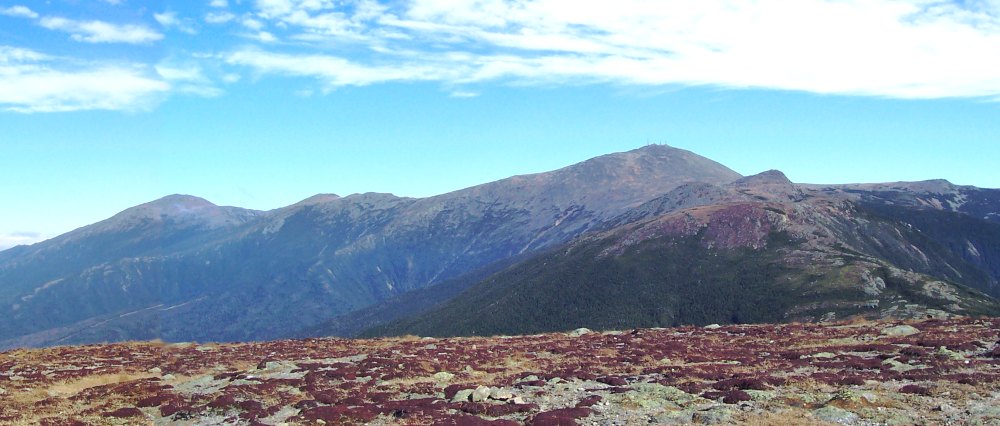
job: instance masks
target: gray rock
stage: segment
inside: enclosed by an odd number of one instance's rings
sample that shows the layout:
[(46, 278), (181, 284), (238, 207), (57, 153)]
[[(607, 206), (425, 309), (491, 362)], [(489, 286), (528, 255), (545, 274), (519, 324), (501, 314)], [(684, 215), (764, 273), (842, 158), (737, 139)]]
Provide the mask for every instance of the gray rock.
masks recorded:
[(592, 330), (591, 330), (587, 328), (578, 328), (568, 333), (568, 335), (573, 337), (577, 337), (592, 333)]
[(474, 390), (473, 390), (470, 397), (472, 402), (481, 402), (487, 399), (491, 394), (491, 388), (486, 386), (479, 386)]
[(721, 328), (721, 325), (717, 324), (710, 324), (703, 327), (703, 328), (712, 330)]
[(458, 391), (453, 398), (451, 402), (465, 402), (470, 401), (472, 393), (475, 390), (471, 389), (464, 389)]
[(442, 372), (435, 373), (432, 377), (433, 377), (435, 381), (444, 382), (450, 381), (450, 380), (454, 378), (455, 375), (452, 373), (442, 371)]
[(881, 329), (881, 334), (888, 337), (894, 337), (907, 336), (919, 333), (921, 331), (916, 328), (909, 325), (899, 325), (897, 326), (889, 327)]
[(693, 411), (685, 410), (680, 411), (670, 411), (653, 416), (653, 421), (655, 424), (666, 425), (688, 425), (693, 423)]
[(738, 411), (736, 409), (726, 406), (714, 406), (706, 410), (696, 412), (692, 414), (692, 422), (698, 424), (730, 424), (733, 422), (732, 415)]
[(823, 421), (840, 424), (851, 425), (856, 424), (861, 418), (855, 413), (847, 410), (832, 406), (826, 406), (813, 411), (813, 415), (818, 419)]
[(493, 388), (490, 393), (489, 398), (494, 400), (505, 401), (512, 399), (514, 397), (513, 393), (508, 390), (500, 388)]

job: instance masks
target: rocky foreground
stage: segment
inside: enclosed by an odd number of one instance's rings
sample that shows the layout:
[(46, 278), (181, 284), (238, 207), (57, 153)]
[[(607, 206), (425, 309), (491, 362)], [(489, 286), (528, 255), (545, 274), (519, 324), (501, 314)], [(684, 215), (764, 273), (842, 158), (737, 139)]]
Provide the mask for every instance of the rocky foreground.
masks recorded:
[(867, 322), (824, 324), (740, 325), (602, 332), (579, 330), (569, 333), (511, 337), (438, 339), (409, 337), (371, 340), (316, 339), (238, 344), (201, 344), (127, 343), (0, 352), (0, 424), (78, 425), (83, 424), (523, 424), (766, 424), (1000, 424), (1000, 318), (963, 318), (910, 322)]

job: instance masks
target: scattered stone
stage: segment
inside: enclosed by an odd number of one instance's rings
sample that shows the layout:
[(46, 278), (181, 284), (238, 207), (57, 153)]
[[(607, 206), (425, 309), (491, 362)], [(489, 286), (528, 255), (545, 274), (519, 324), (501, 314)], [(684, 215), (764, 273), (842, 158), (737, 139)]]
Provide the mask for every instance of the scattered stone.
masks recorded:
[(903, 363), (899, 362), (896, 358), (890, 358), (883, 361), (882, 364), (889, 366), (890, 370), (898, 372), (905, 372), (923, 367), (921, 366), (916, 366)]
[(940, 346), (936, 352), (937, 356), (949, 359), (960, 361), (964, 361), (965, 357), (961, 354), (950, 350), (944, 346)]
[(158, 367), (154, 367), (146, 371), (150, 372), (149, 373), (155, 374), (159, 374), (163, 371)]
[(587, 328), (578, 328), (568, 333), (568, 335), (573, 337), (577, 337), (585, 335), (593, 333), (591, 332), (593, 331)]
[(814, 358), (821, 359), (831, 359), (836, 357), (837, 355), (833, 353), (829, 352), (822, 352), (814, 354), (810, 357)]
[(705, 329), (713, 330), (721, 328), (722, 326), (718, 324), (712, 323), (714, 324), (710, 324), (703, 327)]
[(756, 390), (750, 389), (744, 390), (750, 396), (752, 401), (769, 401), (775, 398), (776, 394), (772, 391)]

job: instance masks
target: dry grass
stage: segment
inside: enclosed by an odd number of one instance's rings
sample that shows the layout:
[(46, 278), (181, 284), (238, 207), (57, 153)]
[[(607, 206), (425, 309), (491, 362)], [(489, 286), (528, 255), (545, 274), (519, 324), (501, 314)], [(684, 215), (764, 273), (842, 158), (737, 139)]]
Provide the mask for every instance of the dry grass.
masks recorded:
[(86, 389), (98, 386), (121, 383), (158, 376), (151, 373), (125, 373), (88, 376), (77, 380), (56, 382), (48, 387), (45, 392), (54, 397), (66, 397), (74, 395)]
[(788, 426), (825, 426), (835, 424), (814, 419), (806, 410), (789, 409), (778, 412), (742, 413), (735, 418), (738, 424), (750, 426), (773, 426), (777, 425)]

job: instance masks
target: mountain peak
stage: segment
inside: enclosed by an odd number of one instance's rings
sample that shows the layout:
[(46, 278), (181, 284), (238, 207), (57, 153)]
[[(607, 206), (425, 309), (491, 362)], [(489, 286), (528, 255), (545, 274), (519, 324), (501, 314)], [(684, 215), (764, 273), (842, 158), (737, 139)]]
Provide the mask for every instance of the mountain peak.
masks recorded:
[(320, 204), (336, 200), (342, 198), (336, 194), (328, 194), (324, 193), (322, 194), (316, 194), (294, 204), (295, 205), (307, 205)]
[(221, 207), (205, 199), (191, 195), (179, 194), (173, 194), (125, 210), (106, 220), (93, 225), (92, 231), (124, 230), (151, 223), (160, 223), (168, 221), (186, 226), (201, 226), (214, 227), (240, 223), (245, 219), (246, 213), (252, 215), (253, 211), (230, 207)]
[(733, 182), (734, 186), (778, 185), (791, 185), (792, 183), (782, 171), (772, 169), (757, 174), (745, 177)]
[(218, 206), (202, 198), (194, 196), (182, 194), (173, 194), (161, 198), (126, 210), (118, 215), (134, 216), (134, 215), (151, 217), (158, 216), (180, 216), (194, 214), (205, 211), (210, 211), (218, 208)]

